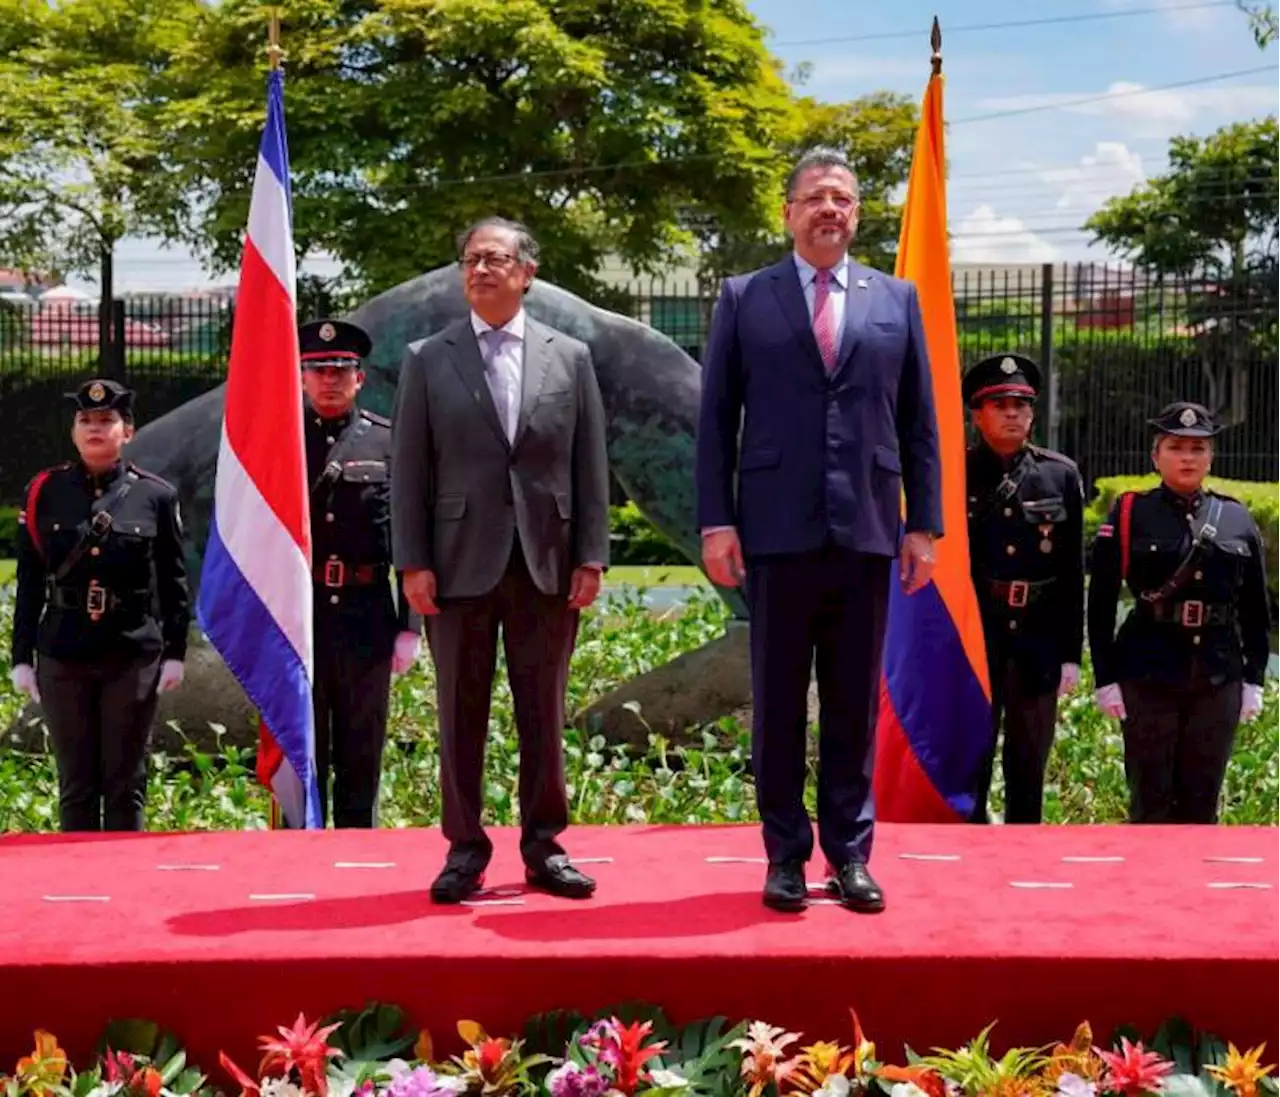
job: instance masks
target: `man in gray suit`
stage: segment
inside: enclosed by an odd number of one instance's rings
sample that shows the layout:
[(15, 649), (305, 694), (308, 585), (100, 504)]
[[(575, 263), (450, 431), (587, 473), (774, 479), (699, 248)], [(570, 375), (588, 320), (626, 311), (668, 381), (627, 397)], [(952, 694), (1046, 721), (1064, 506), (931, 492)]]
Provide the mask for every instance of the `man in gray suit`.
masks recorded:
[(493, 847), (482, 826), (484, 748), (501, 626), (520, 744), (521, 851), (529, 884), (563, 897), (588, 898), (596, 883), (571, 865), (557, 837), (569, 824), (562, 744), (568, 671), (581, 611), (596, 599), (608, 557), (608, 472), (603, 405), (587, 346), (528, 317), (522, 302), (537, 269), (537, 244), (522, 224), (488, 217), (459, 237), (460, 266), (471, 315), (408, 347), (400, 373), (392, 427), (392, 527), (394, 567), (403, 572), (406, 599), (425, 618), (429, 645), (436, 668), (444, 832), (451, 850), (430, 892), (436, 902), (460, 902), (480, 887)]

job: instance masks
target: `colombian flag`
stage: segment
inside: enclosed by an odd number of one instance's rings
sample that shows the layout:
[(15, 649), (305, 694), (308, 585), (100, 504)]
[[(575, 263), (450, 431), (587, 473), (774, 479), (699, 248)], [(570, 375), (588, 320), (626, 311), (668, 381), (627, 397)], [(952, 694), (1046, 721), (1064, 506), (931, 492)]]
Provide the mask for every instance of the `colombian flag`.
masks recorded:
[(982, 626), (970, 573), (965, 476), (965, 423), (947, 233), (942, 76), (934, 72), (925, 92), (905, 201), (895, 274), (913, 282), (918, 290), (932, 374), (941, 455), (944, 537), (938, 542), (936, 567), (931, 584), (908, 598), (896, 581), (892, 582), (883, 660), (874, 792), (878, 820), (912, 822), (958, 822), (970, 817), (981, 760), (992, 739), (990, 689)]

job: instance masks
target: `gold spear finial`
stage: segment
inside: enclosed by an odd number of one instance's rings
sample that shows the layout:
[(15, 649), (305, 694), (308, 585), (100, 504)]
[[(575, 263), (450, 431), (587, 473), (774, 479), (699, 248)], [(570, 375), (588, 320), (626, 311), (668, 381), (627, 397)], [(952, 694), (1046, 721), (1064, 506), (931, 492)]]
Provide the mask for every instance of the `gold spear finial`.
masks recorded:
[(930, 40), (932, 50), (931, 65), (933, 75), (937, 75), (941, 72), (942, 60), (941, 48), (942, 38), (939, 21), (936, 14), (933, 19)]
[(280, 26), (278, 9), (272, 8), (270, 13), (268, 55), (270, 67), (273, 71), (278, 69), (283, 58), (283, 52), (279, 43), (279, 34)]

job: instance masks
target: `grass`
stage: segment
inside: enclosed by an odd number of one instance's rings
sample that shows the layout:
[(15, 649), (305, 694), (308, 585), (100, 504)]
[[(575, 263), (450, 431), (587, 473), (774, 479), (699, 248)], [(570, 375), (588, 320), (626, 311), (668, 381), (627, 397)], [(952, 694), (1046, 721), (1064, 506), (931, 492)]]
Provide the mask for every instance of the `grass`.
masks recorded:
[(0, 586), (7, 584), (12, 580), (16, 572), (16, 561), (12, 559), (0, 559)]
[(700, 587), (709, 586), (707, 579), (700, 569), (694, 566), (664, 565), (641, 566), (637, 565), (611, 566), (605, 578), (605, 586), (611, 589), (625, 586), (644, 587)]
[[(608, 745), (601, 736), (569, 729), (565, 734), (566, 771), (574, 822), (672, 824), (753, 821), (756, 817), (749, 761), (750, 729), (728, 719), (695, 732), (690, 745), (676, 746), (654, 734), (643, 751)], [(621, 682), (721, 634), (727, 610), (710, 589), (696, 589), (680, 611), (656, 614), (645, 608), (640, 590), (626, 586), (615, 592), (609, 614), (585, 614), (568, 687), (570, 709), (580, 708)], [(253, 777), (253, 750), (224, 744), (220, 750), (205, 754), (189, 744), (178, 754), (153, 753), (149, 783), (148, 826), (155, 830), (252, 829), (266, 826), (268, 799)], [(1103, 717), (1091, 703), (1092, 683), (1087, 666), (1080, 690), (1060, 704), (1058, 731), (1048, 770), (1044, 816), (1050, 823), (1106, 823), (1123, 821), (1127, 807), (1119, 726)], [(379, 818), (383, 826), (424, 826), (439, 823), (438, 746), (431, 664), (424, 658), (410, 674), (394, 680)], [(1268, 681), (1263, 716), (1239, 731), (1225, 786), (1222, 818), (1225, 823), (1276, 825), (1280, 799), (1277, 682)], [(50, 756), (0, 750), (0, 832), (56, 830), (56, 774)], [(517, 822), (518, 744), (513, 724), (511, 699), (500, 657), (487, 748), (485, 821), (501, 826)], [(8, 684), (8, 632), (12, 601), (0, 586), (0, 728), (7, 727), (23, 706)], [(1001, 809), (1002, 786), (997, 768), (992, 807)], [(809, 808), (814, 811), (814, 783), (809, 781)]]

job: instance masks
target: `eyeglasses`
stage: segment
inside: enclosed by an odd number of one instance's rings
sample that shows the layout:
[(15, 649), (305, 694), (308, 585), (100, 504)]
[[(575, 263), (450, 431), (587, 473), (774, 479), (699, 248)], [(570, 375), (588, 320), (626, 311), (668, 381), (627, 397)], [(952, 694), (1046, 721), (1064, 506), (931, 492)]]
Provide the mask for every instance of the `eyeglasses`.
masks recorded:
[(494, 270), (505, 270), (517, 261), (517, 257), (506, 253), (497, 252), (463, 256), (459, 261), (459, 265), (466, 269), (477, 269), (483, 264)]

